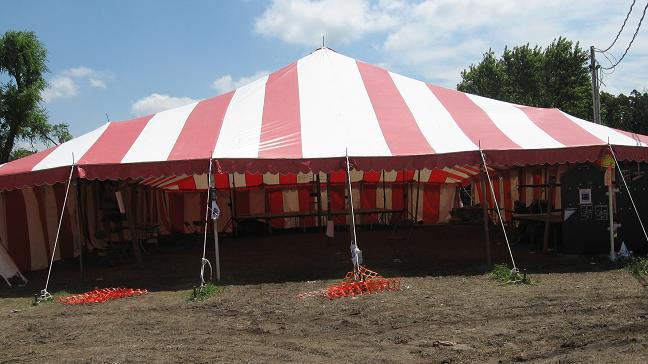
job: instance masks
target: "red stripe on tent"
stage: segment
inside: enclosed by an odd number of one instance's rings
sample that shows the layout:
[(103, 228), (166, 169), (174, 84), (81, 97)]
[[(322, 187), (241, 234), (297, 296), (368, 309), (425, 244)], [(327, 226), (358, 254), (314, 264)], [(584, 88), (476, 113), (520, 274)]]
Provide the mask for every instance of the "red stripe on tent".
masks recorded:
[(430, 154), (435, 152), (429, 144), (418, 126), (415, 119), (397, 88), (388, 71), (362, 62), (356, 61), (359, 70), (387, 145), (393, 155)]
[(79, 164), (92, 164), (96, 163), (101, 164), (120, 163), (139, 135), (153, 115), (142, 117), (126, 122), (111, 122), (94, 144), (88, 150), (79, 161)]
[(432, 170), (429, 178), (428, 181), (424, 181), (424, 182), (435, 183), (445, 183), (448, 178), (457, 180), (458, 181), (462, 181), (466, 179), (465, 177), (455, 174), (452, 173), (445, 170), (435, 169), (436, 170)]
[(591, 145), (601, 144), (602, 141), (574, 122), (557, 109), (544, 109), (518, 106), (527, 116), (534, 123), (553, 138), (566, 146)]
[(380, 181), (381, 173), (376, 171), (365, 171), (363, 174), (363, 181), (369, 183), (377, 183)]
[(28, 156), (17, 160), (12, 161), (0, 166), (0, 174), (4, 175), (31, 171), (33, 168), (35, 166), (56, 149), (59, 146), (56, 146), (45, 150)]
[(279, 184), (285, 185), (288, 184), (296, 184), (297, 182), (297, 176), (298, 175), (290, 173), (292, 174), (280, 175), (279, 176)]
[(168, 196), (169, 206), (171, 231), (179, 233), (185, 233), (184, 218), (184, 198), (183, 194), (179, 193), (169, 193)]
[(224, 173), (218, 173), (214, 175), (215, 180), (215, 185), (216, 189), (224, 190), (229, 188), (229, 178), (228, 174)]
[(641, 143), (648, 144), (648, 137), (647, 137), (643, 135), (626, 131), (622, 130), (614, 129), (615, 131), (624, 135), (638, 142), (638, 144)]
[(424, 223), (429, 224), (435, 224), (439, 222), (440, 212), (440, 185), (436, 184), (430, 184), (424, 185), (423, 194), (424, 192), (423, 205), (423, 216), (422, 216)]
[(344, 183), (347, 181), (346, 172), (344, 171), (334, 171), (329, 174), (329, 178), (331, 183)]
[(176, 182), (179, 190), (196, 190), (197, 186), (196, 187), (196, 182), (194, 176), (190, 176), (186, 178)]
[[(542, 170), (536, 169), (535, 168), (532, 172), (532, 180), (534, 185), (539, 185), (543, 183), (542, 178)], [(543, 189), (539, 187), (534, 187), (533, 190), (533, 196), (534, 200), (538, 200), (542, 198)]]
[(487, 114), (478, 106), (464, 93), (429, 84), (427, 85), (430, 89), (450, 114), (456, 123), (475, 145), (480, 145), (484, 149), (518, 149), (521, 147), (515, 143), (497, 127)]
[(21, 272), (27, 272), (31, 271), (31, 260), (29, 239), (29, 235), (25, 204), (21, 190), (13, 190), (5, 192), (6, 216), (8, 246), (7, 251)]
[(197, 104), (188, 117), (168, 157), (168, 160), (199, 159), (206, 158), (210, 158), (216, 142), (219, 136), (226, 111), (235, 92), (229, 92), (229, 93), (216, 97), (201, 101)]
[(258, 157), (263, 158), (302, 158), (300, 109), (297, 64), (293, 63), (276, 72), (269, 75), (266, 85)]
[(506, 172), (504, 176), (503, 181), (504, 197), (505, 219), (507, 221), (511, 221), (512, 217), (511, 212), (513, 209), (513, 204), (511, 190), (511, 179), (510, 172)]
[[(57, 207), (57, 222), (60, 217), (61, 212), (63, 217), (58, 243), (58, 249), (60, 249), (60, 255), (62, 259), (65, 259), (74, 257), (74, 245), (71, 220), (68, 210), (68, 205), (66, 205), (65, 211), (62, 211), (65, 198), (66, 189), (67, 185), (59, 183), (53, 186)], [(69, 197), (73, 192), (71, 191)]]
[[(269, 206), (270, 213), (276, 214), (280, 214), (284, 212), (283, 197), (283, 191), (280, 189), (267, 190), (267, 195)], [(285, 220), (282, 218), (277, 218), (275, 219), (271, 219), (271, 223), (272, 227), (277, 228), (283, 228), (285, 225)]]
[[(377, 185), (362, 185), (361, 200), (360, 204), (362, 209), (375, 209), (377, 206)], [(373, 223), (377, 222), (378, 218), (378, 214), (361, 215), (362, 223), (366, 224)]]
[(263, 175), (261, 174), (257, 174), (247, 173), (246, 171), (245, 176), (246, 186), (244, 187), (254, 187), (261, 186), (263, 183)]

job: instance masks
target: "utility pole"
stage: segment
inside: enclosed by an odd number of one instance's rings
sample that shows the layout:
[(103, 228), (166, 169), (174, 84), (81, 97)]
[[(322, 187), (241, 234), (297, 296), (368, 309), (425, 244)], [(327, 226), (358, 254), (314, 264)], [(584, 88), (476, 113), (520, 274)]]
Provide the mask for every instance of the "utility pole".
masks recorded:
[(593, 121), (598, 124), (601, 124), (600, 107), (600, 94), (599, 89), (598, 68), (601, 66), (597, 66), (596, 61), (595, 54), (595, 50), (594, 46), (590, 46), (590, 66), (592, 82), (593, 111)]

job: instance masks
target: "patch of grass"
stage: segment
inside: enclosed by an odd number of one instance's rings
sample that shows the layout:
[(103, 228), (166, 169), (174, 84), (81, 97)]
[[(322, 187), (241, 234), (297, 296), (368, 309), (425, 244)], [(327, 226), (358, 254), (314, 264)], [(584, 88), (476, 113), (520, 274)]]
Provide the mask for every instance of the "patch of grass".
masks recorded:
[(648, 275), (648, 257), (632, 257), (628, 262), (625, 268), (626, 270), (635, 275), (644, 276)]
[(62, 291), (57, 291), (53, 293), (51, 293), (51, 299), (42, 301), (38, 301), (32, 300), (32, 305), (36, 306), (40, 304), (44, 304), (58, 301), (58, 298), (63, 297), (70, 296), (73, 294), (67, 291), (61, 290)]
[(193, 291), (190, 294), (190, 300), (195, 301), (203, 301), (211, 297), (221, 293), (225, 289), (221, 286), (219, 286), (212, 283), (206, 283), (202, 288), (198, 287), (195, 288), (195, 295)]
[(490, 277), (495, 280), (502, 282), (504, 284), (513, 284), (517, 285), (526, 284), (531, 284), (533, 283), (531, 279), (528, 275), (517, 272), (512, 272), (511, 268), (504, 264), (496, 264), (490, 274)]

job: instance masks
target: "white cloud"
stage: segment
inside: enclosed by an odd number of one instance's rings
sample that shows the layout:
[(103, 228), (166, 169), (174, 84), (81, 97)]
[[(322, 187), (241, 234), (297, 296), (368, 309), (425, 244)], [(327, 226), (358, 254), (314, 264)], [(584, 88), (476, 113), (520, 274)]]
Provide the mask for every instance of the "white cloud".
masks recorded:
[[(274, 0), (255, 24), (256, 31), (264, 36), (276, 38), (286, 43), (304, 45), (311, 49), (318, 45), (323, 33), (330, 40), (328, 44), (358, 42), (372, 35), (372, 43), (380, 42), (376, 50), (385, 56), (380, 62), (393, 65), (410, 75), (453, 88), (460, 79), (460, 71), (481, 60), (482, 54), (491, 48), (500, 55), (504, 47), (526, 44), (545, 46), (560, 35), (577, 42), (584, 48), (594, 45), (600, 48), (607, 47), (616, 34), (628, 10), (629, 2), (601, 0), (527, 0), (523, 2), (506, 0), (424, 0), (420, 1), (370, 0), (339, 1), (333, 0)], [(604, 76), (604, 90), (627, 93), (634, 88), (642, 90), (648, 87), (648, 74), (645, 70), (648, 53), (648, 24), (644, 24), (629, 54), (612, 75)], [(619, 57), (633, 34), (641, 14), (642, 6), (636, 7), (612, 53)], [(604, 66), (609, 63), (599, 54), (599, 62)]]
[(220, 77), (212, 82), (211, 87), (219, 92), (219, 94), (225, 93), (242, 86), (252, 82), (260, 78), (269, 74), (270, 72), (265, 70), (261, 70), (251, 75), (242, 77), (236, 80), (235, 81), (231, 75), (227, 75)]
[(169, 109), (186, 105), (198, 101), (188, 97), (176, 97), (155, 93), (135, 101), (130, 109), (132, 113), (138, 116), (152, 114)]
[(345, 43), (360, 39), (368, 33), (387, 30), (396, 24), (395, 14), (404, 4), (399, 1), (382, 1), (373, 4), (367, 0), (274, 0), (271, 5), (255, 23), (256, 31), (265, 36), (278, 38), (287, 43), (306, 45), (314, 48), (321, 43), (321, 37), (325, 35), (328, 44)]
[(48, 103), (58, 98), (67, 98), (72, 97), (77, 95), (78, 93), (77, 85), (71, 77), (65, 76), (56, 76), (49, 81), (47, 88), (43, 91), (42, 96), (43, 100)]
[(109, 74), (96, 71), (90, 68), (81, 66), (64, 70), (54, 76), (48, 83), (47, 87), (42, 94), (43, 100), (48, 103), (60, 98), (69, 98), (78, 95), (80, 86), (87, 82), (88, 85), (94, 88), (107, 89), (106, 80), (113, 78)]

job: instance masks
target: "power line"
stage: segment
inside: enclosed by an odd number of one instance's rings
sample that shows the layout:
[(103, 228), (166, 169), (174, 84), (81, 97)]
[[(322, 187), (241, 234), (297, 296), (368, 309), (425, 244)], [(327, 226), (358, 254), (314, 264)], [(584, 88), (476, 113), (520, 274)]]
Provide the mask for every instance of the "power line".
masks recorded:
[(604, 67), (601, 69), (608, 70), (615, 68), (624, 58), (627, 54), (633, 43), (639, 31), (645, 16), (648, 9), (648, 0), (643, 10), (643, 12), (638, 24), (635, 32), (631, 40), (628, 45), (623, 54), (616, 63), (609, 67)]
[(608, 51), (614, 46), (623, 30), (632, 12), (634, 6), (637, 0), (633, 0), (629, 10), (622, 25), (615, 38), (611, 45), (604, 50), (598, 50), (603, 53)]

